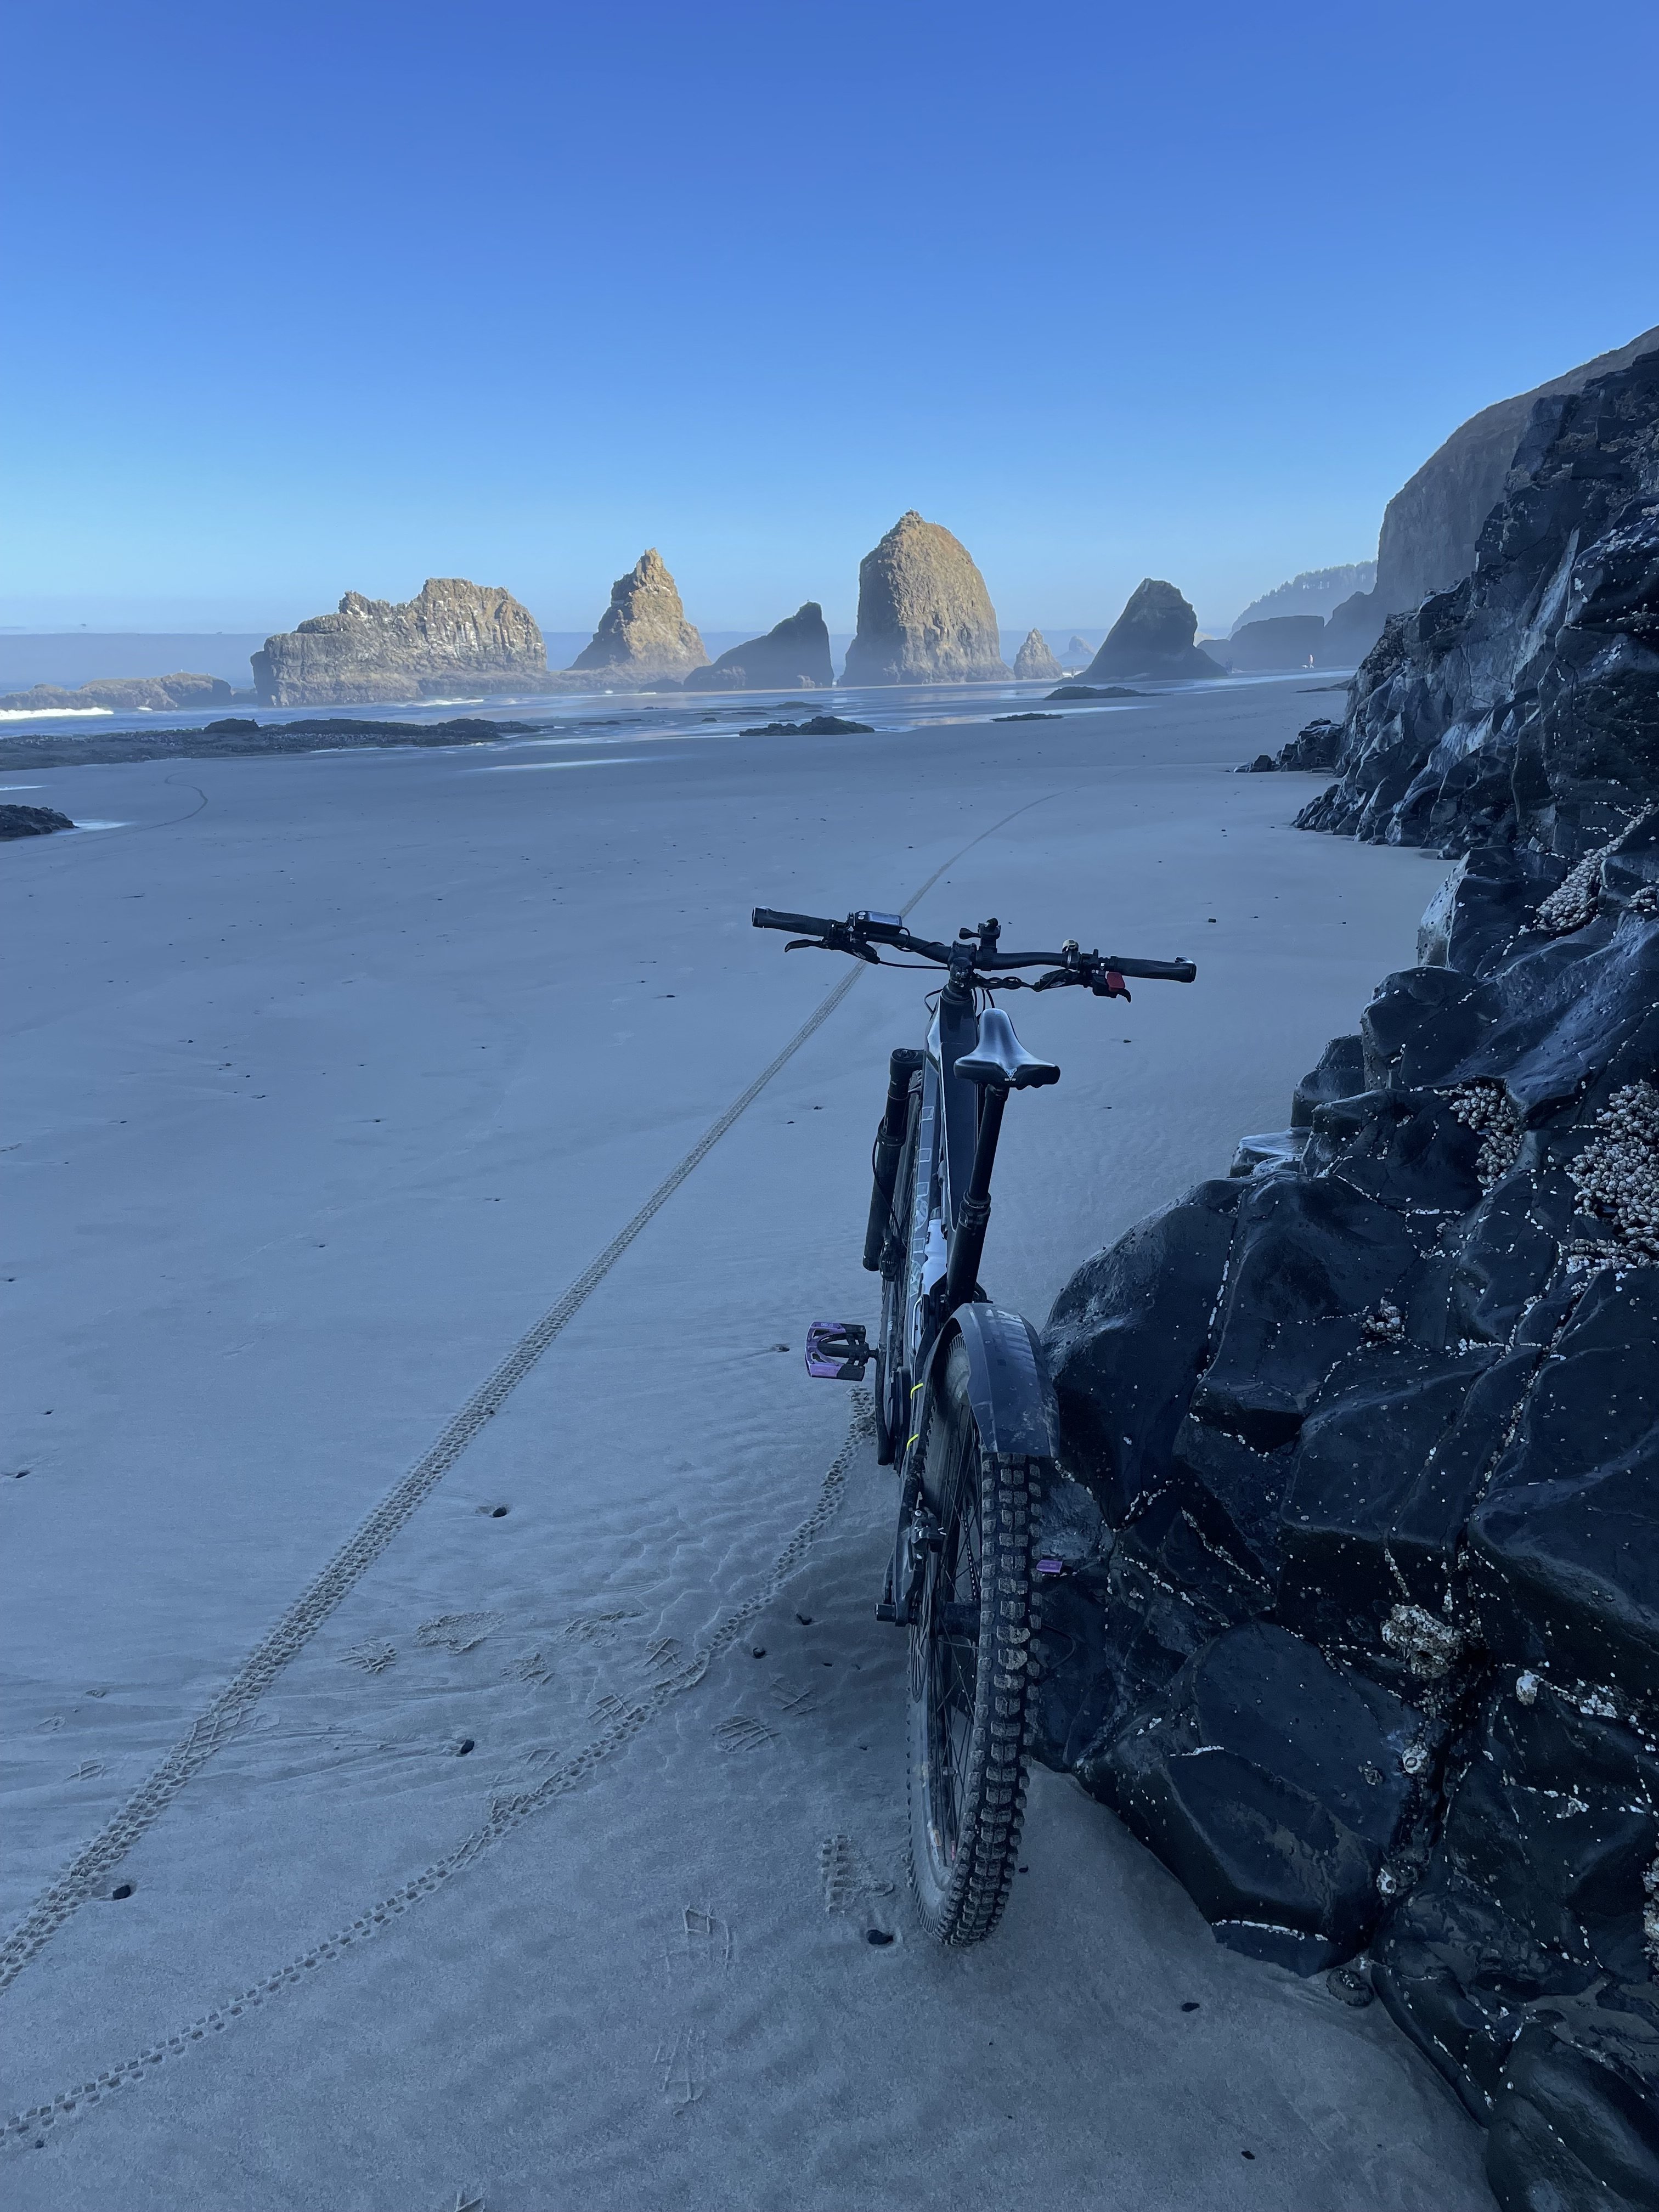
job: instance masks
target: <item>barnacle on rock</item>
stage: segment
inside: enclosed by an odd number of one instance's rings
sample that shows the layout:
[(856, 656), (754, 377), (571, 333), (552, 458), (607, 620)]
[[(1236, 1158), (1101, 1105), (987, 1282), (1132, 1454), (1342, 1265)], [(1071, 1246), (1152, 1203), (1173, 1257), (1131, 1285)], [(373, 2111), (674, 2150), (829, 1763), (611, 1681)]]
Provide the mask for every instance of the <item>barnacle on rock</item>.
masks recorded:
[(1402, 1340), (1405, 1334), (1404, 1318), (1397, 1306), (1390, 1300), (1383, 1298), (1365, 1315), (1362, 1322), (1362, 1335), (1369, 1341), (1374, 1343), (1395, 1343)]
[(1405, 1660), (1413, 1674), (1426, 1680), (1443, 1678), (1462, 1651), (1464, 1638), (1454, 1626), (1419, 1606), (1401, 1603), (1394, 1607), (1381, 1631), (1383, 1644)]
[(1594, 1133), (1580, 1157), (1569, 1164), (1569, 1171), (1587, 1210), (1611, 1223), (1630, 1258), (1643, 1263), (1659, 1261), (1659, 1090), (1645, 1080), (1620, 1089), (1596, 1117)]
[(1499, 1082), (1483, 1078), (1455, 1087), (1448, 1096), (1453, 1115), (1482, 1137), (1475, 1171), (1483, 1188), (1490, 1189), (1513, 1165), (1519, 1153), (1523, 1131), (1523, 1120)]

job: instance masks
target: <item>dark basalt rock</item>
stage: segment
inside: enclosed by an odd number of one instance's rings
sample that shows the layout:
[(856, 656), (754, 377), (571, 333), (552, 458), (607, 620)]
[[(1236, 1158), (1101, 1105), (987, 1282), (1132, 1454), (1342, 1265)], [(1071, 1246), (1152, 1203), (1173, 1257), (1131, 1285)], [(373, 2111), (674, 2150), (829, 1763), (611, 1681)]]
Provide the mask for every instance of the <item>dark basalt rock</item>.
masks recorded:
[(1087, 699), (1130, 697), (1145, 696), (1133, 687), (1116, 684), (1099, 686), (1078, 683), (1060, 685), (1044, 696), (1050, 700), (1083, 700)]
[(1097, 1737), (1078, 1765), (1079, 1780), (1113, 1808), (1182, 1880), (1224, 1942), (1309, 1974), (1353, 1955), (1383, 1909), (1376, 1880), (1400, 1835), (1412, 1791), (1401, 1760), (1418, 1735), (1417, 1717), (1395, 1697), (1358, 1676), (1333, 1668), (1313, 1645), (1266, 1622), (1232, 1628), (1206, 1644), (1128, 1728), (1107, 1742)]
[(836, 736), (873, 733), (873, 726), (864, 725), (830, 714), (821, 714), (799, 722), (776, 720), (766, 725), (744, 728), (738, 734), (746, 735), (798, 734), (813, 736)]
[(1393, 2014), (1489, 2130), (1488, 2175), (1509, 2212), (1659, 2204), (1659, 818), (1564, 841), (1553, 848), (1492, 845), (1469, 853), (1424, 917), (1425, 965), (1385, 978), (1353, 1035), (1336, 1039), (1297, 1090), (1287, 1131), (1243, 1140), (1231, 1178), (1201, 1186), (1085, 1264), (1057, 1300), (1048, 1329), (1066, 1472), (1044, 1509), (1061, 1573), (1045, 1586), (1036, 1751), (1110, 1805), (1182, 1879), (1224, 1941), (1308, 1973), (1356, 1958)]
[(1626, 824), (1659, 796), (1659, 351), (1650, 351), (1577, 393), (1540, 399), (1515, 454), (1502, 495), (1480, 529), (1472, 574), (1393, 617), (1355, 676), (1335, 763), (1340, 780), (1297, 817), (1301, 824), (1382, 842), (1454, 850), (1517, 842), (1572, 857)]
[(70, 817), (58, 811), (49, 808), (6, 804), (0, 805), (0, 840), (9, 840), (50, 834), (75, 828), (75, 824)]

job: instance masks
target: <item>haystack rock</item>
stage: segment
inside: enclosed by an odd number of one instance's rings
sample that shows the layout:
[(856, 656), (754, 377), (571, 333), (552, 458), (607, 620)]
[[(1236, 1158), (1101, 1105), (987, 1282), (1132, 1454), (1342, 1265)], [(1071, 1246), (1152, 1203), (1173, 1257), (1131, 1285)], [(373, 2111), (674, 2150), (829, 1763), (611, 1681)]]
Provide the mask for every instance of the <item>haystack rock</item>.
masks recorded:
[(1194, 646), (1197, 622), (1194, 609), (1171, 583), (1147, 578), (1137, 588), (1084, 675), (1087, 681), (1133, 677), (1173, 680), (1220, 677), (1225, 672), (1216, 661)]
[(809, 601), (764, 635), (731, 647), (710, 665), (695, 669), (685, 679), (686, 688), (722, 690), (829, 686), (834, 680), (829, 635), (820, 605)]
[(571, 672), (602, 675), (613, 688), (644, 688), (653, 679), (665, 677), (679, 679), (708, 665), (708, 657), (697, 629), (686, 620), (678, 587), (656, 549), (648, 549), (632, 570), (614, 583), (610, 605), (588, 645), (570, 665)]
[(1067, 665), (1079, 668), (1085, 667), (1092, 658), (1095, 649), (1074, 633), (1066, 649)]
[(1039, 629), (1033, 629), (1028, 634), (1016, 658), (1013, 672), (1017, 679), (1052, 681), (1065, 673)]
[(295, 632), (275, 635), (252, 658), (255, 687), (260, 703), (280, 707), (370, 702), (443, 695), (451, 689), (550, 690), (542, 633), (526, 610), (506, 590), (457, 579), (428, 579), (416, 599), (398, 605), (348, 592), (334, 613), (307, 620)]
[(860, 564), (857, 633), (848, 652), (842, 681), (849, 685), (981, 681), (1008, 677), (1009, 672), (1001, 659), (996, 617), (982, 579), (969, 555), (951, 532), (908, 510)]

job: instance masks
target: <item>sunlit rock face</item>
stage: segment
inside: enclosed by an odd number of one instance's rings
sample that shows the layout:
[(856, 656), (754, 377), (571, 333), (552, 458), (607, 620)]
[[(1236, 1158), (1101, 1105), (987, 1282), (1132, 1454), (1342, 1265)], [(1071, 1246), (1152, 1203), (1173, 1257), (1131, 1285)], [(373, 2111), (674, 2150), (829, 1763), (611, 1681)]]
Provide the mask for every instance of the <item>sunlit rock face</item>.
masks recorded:
[(274, 635), (252, 658), (254, 684), (260, 703), (274, 706), (362, 703), (441, 696), (448, 689), (548, 689), (545, 650), (540, 629), (527, 611), (506, 590), (457, 579), (428, 579), (416, 599), (398, 605), (348, 592), (336, 612), (307, 620), (294, 632)]
[(1146, 579), (1138, 586), (1083, 676), (1088, 683), (1133, 677), (1160, 680), (1185, 680), (1223, 676), (1224, 670), (1194, 644), (1198, 623), (1193, 608), (1176, 586), (1164, 580)]
[(809, 601), (768, 633), (730, 648), (710, 665), (695, 669), (684, 679), (687, 689), (731, 690), (828, 686), (834, 679), (829, 635), (820, 605)]
[(632, 569), (612, 586), (611, 602), (591, 641), (571, 665), (571, 672), (598, 675), (617, 688), (640, 688), (659, 676), (678, 680), (707, 665), (708, 657), (698, 630), (686, 620), (678, 589), (656, 549), (648, 549)]
[(1659, 349), (1582, 391), (1539, 401), (1498, 502), (1481, 529), (1473, 573), (1407, 615), (1395, 616), (1354, 678), (1336, 760), (1340, 781), (1302, 811), (1300, 824), (1378, 842), (1459, 851), (1493, 842), (1538, 846), (1576, 860), (1659, 796)]
[(1040, 630), (1034, 629), (1028, 633), (1014, 661), (1013, 673), (1018, 680), (1054, 680), (1065, 673)]
[(912, 510), (905, 514), (860, 564), (857, 634), (848, 652), (842, 680), (849, 685), (994, 680), (1010, 673), (1001, 659), (996, 617), (982, 578), (966, 550), (951, 533)]

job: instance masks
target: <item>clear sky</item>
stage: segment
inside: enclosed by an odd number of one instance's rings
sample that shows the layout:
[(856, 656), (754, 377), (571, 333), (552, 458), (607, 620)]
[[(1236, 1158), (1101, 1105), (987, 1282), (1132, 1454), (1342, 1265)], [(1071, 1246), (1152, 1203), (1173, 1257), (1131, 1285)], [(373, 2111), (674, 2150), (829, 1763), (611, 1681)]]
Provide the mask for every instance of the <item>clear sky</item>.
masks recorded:
[(708, 628), (766, 627), (809, 596), (850, 628), (859, 557), (906, 507), (948, 524), (979, 560), (1012, 644), (1028, 623), (1105, 625), (1143, 574), (1176, 580), (1212, 624), (1297, 569), (1369, 556), (1387, 496), (1470, 411), (1659, 324), (1659, 6), (1620, 0), (1577, 12), (1534, 0), (1268, 0), (997, 6), (970, 0), (431, 3), (432, 0), (60, 1), (11, 10), (5, 42), (4, 460), (0, 623), (262, 629), (324, 610), (347, 587), (403, 599), (429, 573), (507, 585), (552, 629), (591, 627), (616, 575), (655, 544)]

